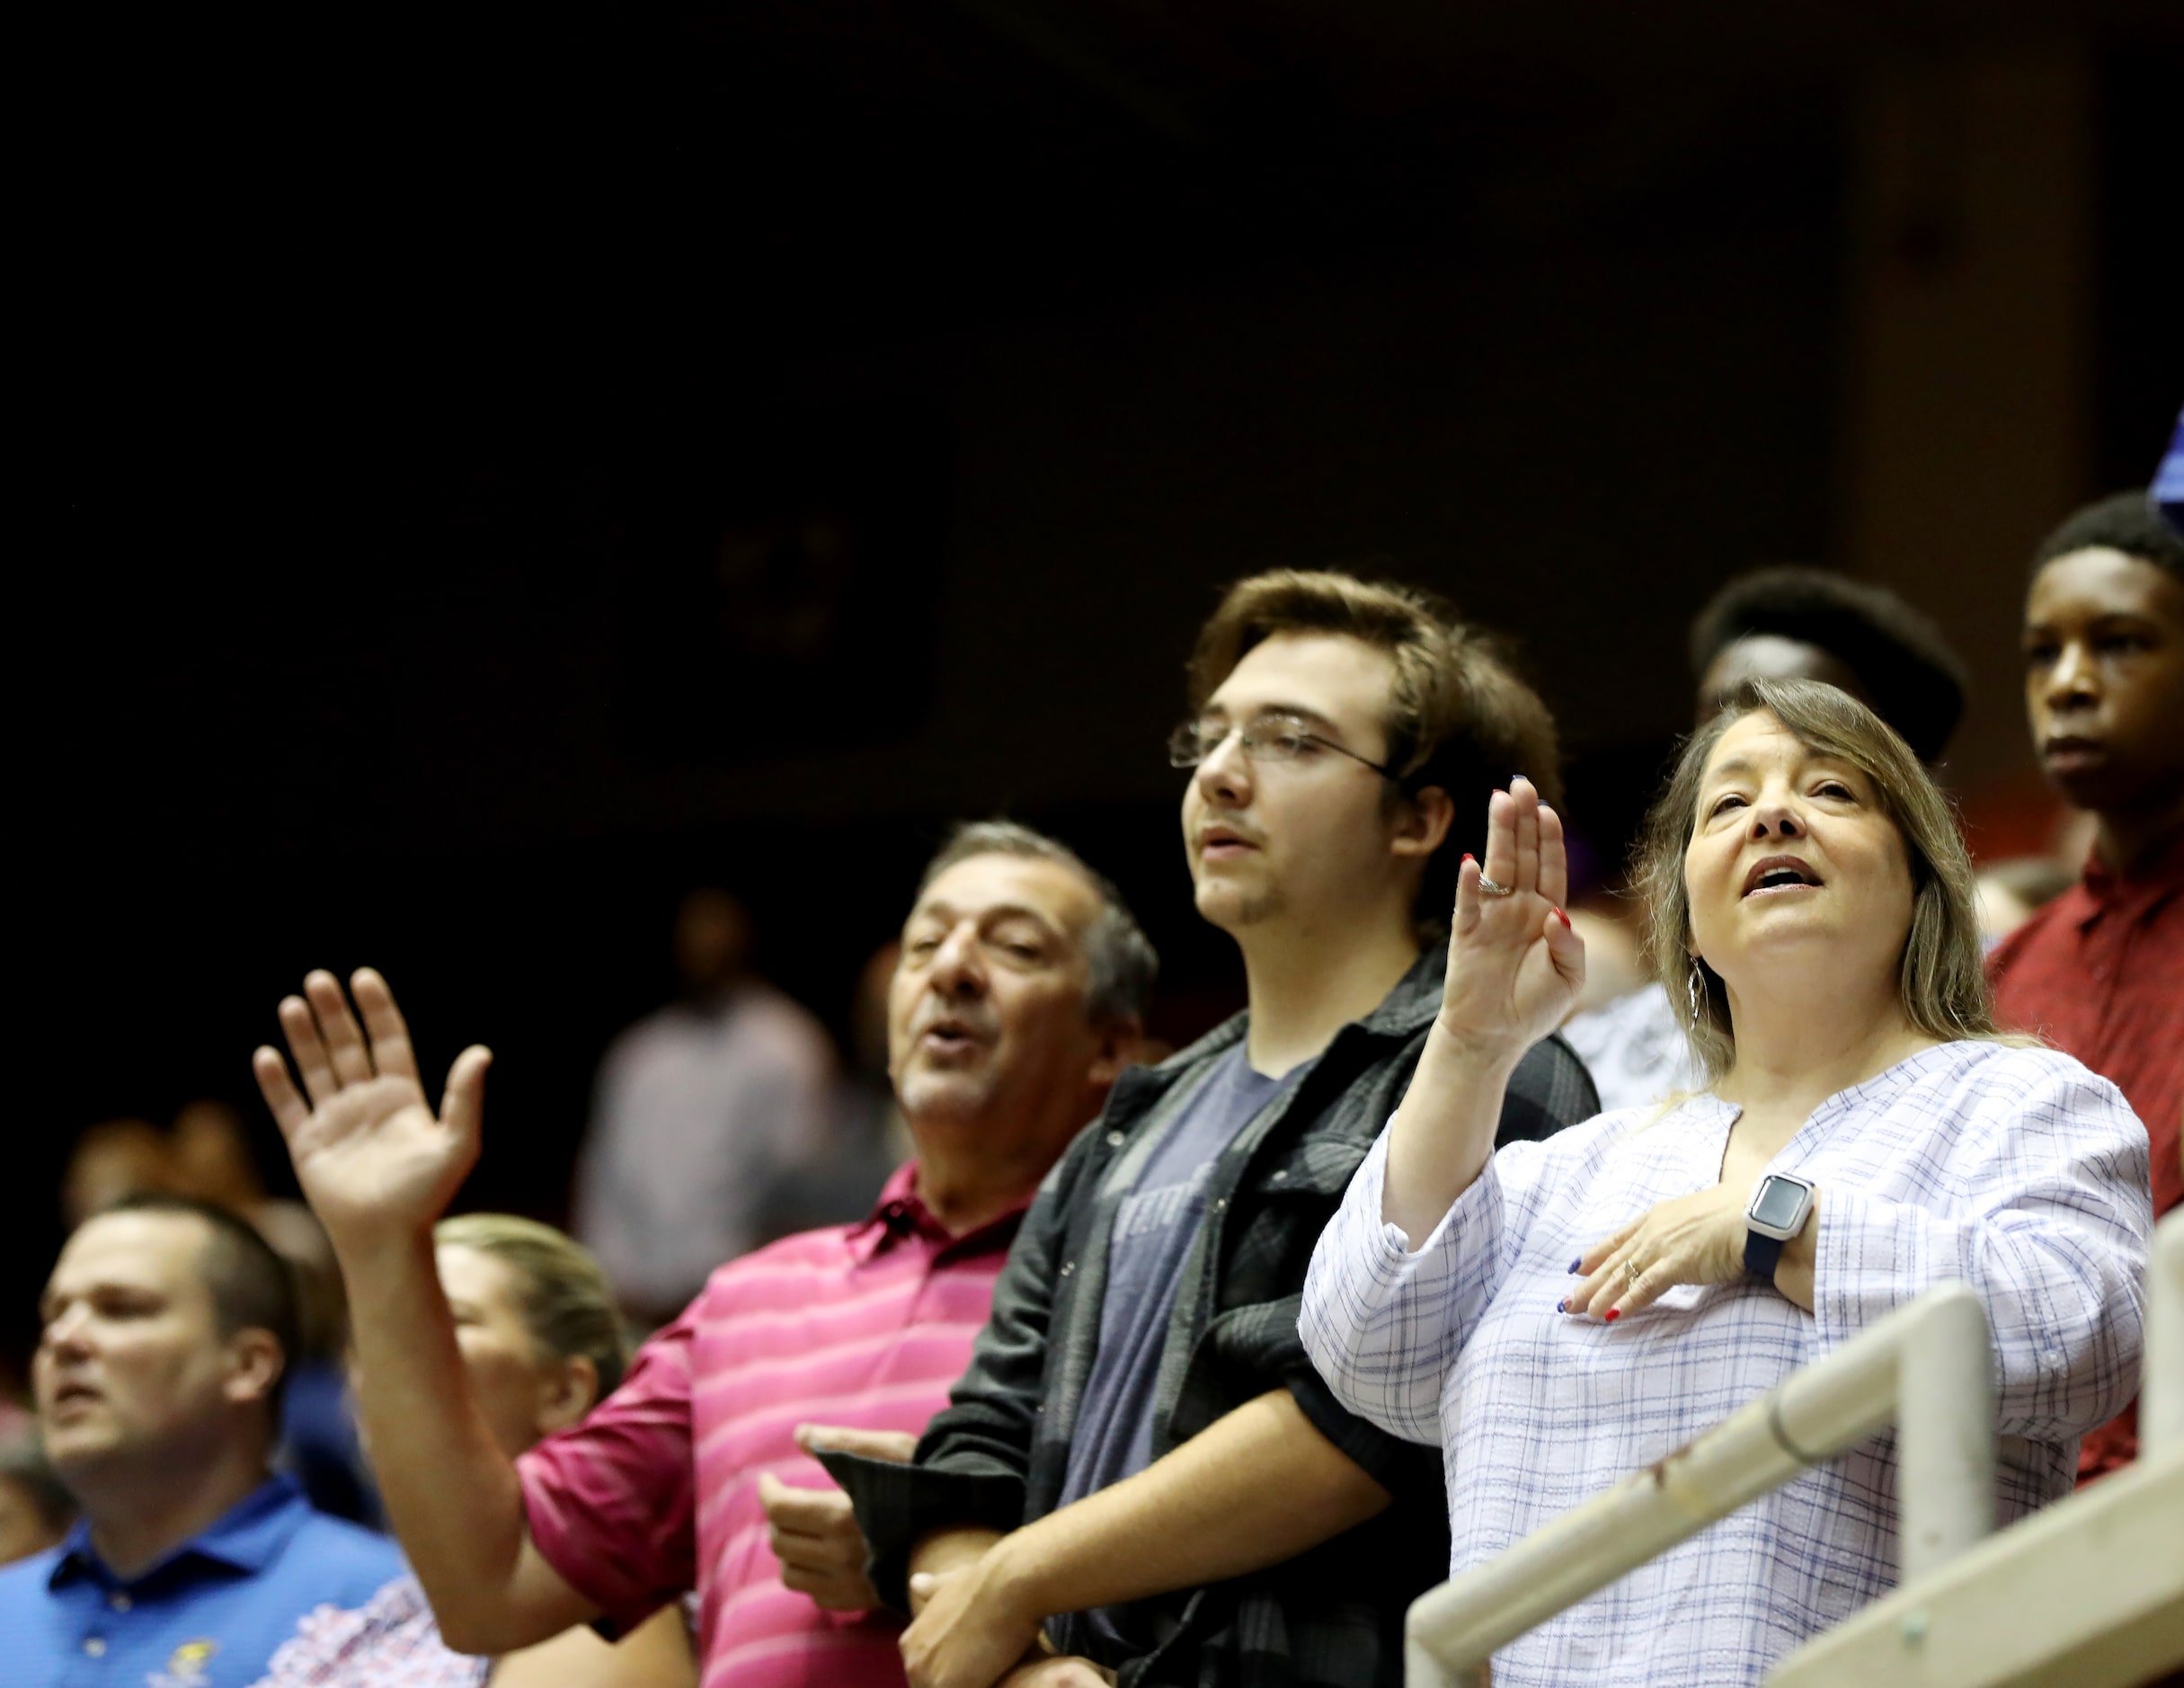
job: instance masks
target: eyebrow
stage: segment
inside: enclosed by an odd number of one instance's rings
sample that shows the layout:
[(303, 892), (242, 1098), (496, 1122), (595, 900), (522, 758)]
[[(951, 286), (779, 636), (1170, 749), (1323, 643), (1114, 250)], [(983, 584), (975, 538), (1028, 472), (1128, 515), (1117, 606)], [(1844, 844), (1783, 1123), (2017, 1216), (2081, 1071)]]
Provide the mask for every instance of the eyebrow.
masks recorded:
[[(1751, 758), (1740, 756), (1730, 759), (1709, 770), (1703, 778), (1702, 786), (1735, 777), (1752, 776), (1758, 771), (1757, 764)], [(1839, 755), (1802, 746), (1803, 753), (1798, 765), (1800, 768), (1816, 762), (1827, 764), (1844, 770), (1858, 771), (1857, 765)]]
[[(2112, 624), (2123, 623), (2144, 626), (2157, 625), (2156, 617), (2148, 612), (2135, 610), (2112, 609), (2101, 611), (2085, 618), (2085, 624), (2095, 628)], [(2029, 620), (2024, 625), (2023, 632), (2026, 635), (2051, 631), (2054, 624), (2045, 620)]]
[(41, 1293), (37, 1307), (41, 1315), (51, 1306), (64, 1302), (116, 1295), (158, 1298), (165, 1293), (153, 1286), (120, 1280), (102, 1279), (68, 1289), (49, 1288)]
[[(1339, 740), (1343, 731), (1337, 724), (1309, 706), (1292, 703), (1268, 703), (1261, 706), (1251, 713), (1253, 720), (1273, 715), (1292, 716), (1334, 739)], [(1225, 719), (1231, 714), (1224, 705), (1210, 702), (1201, 712), (1201, 717), (1218, 715)]]
[[(1051, 933), (1060, 937), (1060, 929), (1049, 917), (1033, 906), (1014, 902), (994, 904), (982, 911), (980, 917), (981, 921), (995, 919), (1021, 918), (1032, 920)], [(962, 917), (952, 905), (942, 902), (926, 902), (914, 907), (910, 918), (910, 921), (928, 917), (950, 921)]]

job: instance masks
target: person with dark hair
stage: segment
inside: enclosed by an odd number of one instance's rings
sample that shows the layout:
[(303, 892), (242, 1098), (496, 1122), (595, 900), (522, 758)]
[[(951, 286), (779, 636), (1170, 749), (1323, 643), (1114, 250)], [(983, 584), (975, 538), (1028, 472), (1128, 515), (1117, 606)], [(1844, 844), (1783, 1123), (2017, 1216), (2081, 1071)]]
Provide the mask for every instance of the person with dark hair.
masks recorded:
[(834, 1073), (833, 1048), (818, 1019), (755, 969), (750, 917), (741, 901), (714, 886), (684, 896), (674, 917), (671, 948), (683, 994), (620, 1033), (601, 1060), (590, 1124), (573, 1178), (573, 1230), (600, 1259), (630, 1315), (647, 1328), (662, 1324), (691, 1299), (714, 1268), (757, 1245), (765, 1195), (784, 1174), (821, 1151)]
[[(2038, 1034), (2118, 1084), (2150, 1135), (2156, 1215), (2184, 1200), (2180, 1122), (2184, 1116), (2184, 540), (2169, 528), (2144, 492), (2125, 492), (2085, 506), (2063, 522), (2036, 550), (2025, 611), (2026, 706), (2034, 746), (2049, 782), (2066, 801), (2095, 817), (2094, 845), (2080, 882), (2039, 909), (1995, 948), (1988, 961), (1997, 1014), (2004, 1024)], [(2128, 1462), (2135, 1453), (2135, 1411), (2084, 1439), (2081, 1473), (2089, 1478)]]
[[(1669, 1109), (1616, 1110), (1545, 1142), (1494, 1146), (1505, 1076), (1583, 983), (1585, 945), (1560, 915), (1567, 866), (1561, 822), (1523, 780), (1492, 797), (1489, 848), (1460, 884), (1444, 996), (1416, 1076), (1320, 1239), (1301, 1302), (1306, 1346), (1339, 1399), (1388, 1432), (1444, 1450), (1453, 1577), (1473, 1569), (1647, 1467), (1673, 1489), (1678, 1450), (1941, 1283), (1966, 1285), (1993, 1338), (1993, 1515), (2012, 1523), (2070, 1490), (2078, 1440), (2128, 1396), (2141, 1361), (2150, 1224), (2145, 1137), (2116, 1087), (2066, 1055), (1996, 1031), (1983, 977), (1968, 857), (1949, 804), (1899, 734), (1833, 685), (1759, 680), (1691, 738), (1648, 819), (1639, 875), (1655, 974), (1678, 999), (1703, 1088)], [(1496, 1650), (1496, 1688), (1759, 1683), (1792, 1648), (1888, 1591), (1898, 1577), (1897, 1448), (1878, 1436), (1805, 1470)]]
[(399, 1558), (385, 1540), (312, 1510), (291, 1479), (268, 1472), (277, 1437), (282, 1372), (298, 1340), (296, 1297), (288, 1267), (248, 1223), (223, 1209), (174, 1195), (135, 1195), (81, 1223), (64, 1247), (45, 1289), (33, 1380), (48, 1458), (84, 1515), (61, 1544), (0, 1571), (0, 1624), (9, 1683), (25, 1688), (84, 1681), (87, 1668), (112, 1682), (252, 1682), (303, 1613), (323, 1603), (359, 1604), (398, 1570)]
[(643, 1347), (620, 1387), (581, 1421), (513, 1457), (462, 1351), (431, 1248), (432, 1226), (477, 1156), (487, 1051), (473, 1047), (457, 1060), (437, 1117), (427, 1108), (404, 1023), (383, 978), (366, 969), (351, 978), (356, 1010), (332, 975), (315, 972), (279, 1013), (297, 1072), (263, 1048), (254, 1066), (308, 1199), (332, 1238), (349, 1290), (363, 1417), (388, 1512), (448, 1645), (468, 1654), (508, 1654), (597, 1618), (625, 1630), (695, 1589), (702, 1675), (744, 1688), (901, 1688), (900, 1621), (878, 1610), (851, 1506), (813, 1457), (831, 1448), (903, 1459), (963, 1369), (1032, 1193), (1135, 1053), (1157, 964), (1117, 891), (1061, 844), (1017, 824), (982, 823), (957, 831), (932, 861), (905, 924), (887, 1010), (891, 1074), (916, 1150), (862, 1222), (796, 1234), (722, 1266), (682, 1314)]
[[(1887, 589), (1812, 566), (1775, 565), (1751, 571), (1729, 580), (1698, 613), (1689, 630), (1689, 657), (1695, 685), (1695, 719), (1701, 726), (1751, 680), (1813, 679), (1837, 686), (1870, 707), (1904, 738), (1922, 763), (1937, 763), (1964, 710), (1966, 670), (1933, 621)], [(1562, 1030), (1594, 1077), (1604, 1109), (1659, 1102), (1696, 1088), (1698, 1080), (1669, 993), (1654, 982), (1576, 1012)], [(1576, 928), (1590, 945), (1604, 948), (1603, 918), (1579, 911)]]
[(1864, 702), (1905, 738), (1922, 762), (1938, 762), (1964, 711), (1966, 668), (1932, 620), (1886, 588), (1856, 581), (1831, 570), (1780, 564), (1753, 570), (1728, 581), (1696, 616), (1688, 638), (1700, 720), (1711, 716), (1748, 679), (1813, 679), (1836, 685)]
[[(1437, 1455), (1373, 1429), (1336, 1404), (1298, 1345), (1295, 1302), (1315, 1237), (1409, 1075), (1441, 991), (1443, 947), (1433, 940), (1483, 791), (1523, 768), (1550, 783), (1558, 770), (1552, 717), (1483, 637), (1425, 594), (1336, 573), (1278, 571), (1236, 583), (1202, 631), (1188, 670), (1187, 715), (1167, 747), (1180, 770), (1182, 834), (1200, 914), (1237, 940), (1248, 991), (1247, 1010), (1159, 1066), (1123, 1075), (1096, 1126), (1078, 1139), (1027, 1216), (970, 1366), (908, 1466), (831, 1459), (870, 1540), (879, 1592), (917, 1613), (902, 1645), (917, 1688), (1055, 1688), (1121, 1677), (1141, 1684), (1379, 1684), (1400, 1680), (1403, 1613), (1445, 1554)], [(1505, 1139), (1540, 1138), (1594, 1110), (1593, 1091), (1575, 1057), (1550, 1035), (1523, 1060), (1499, 1124)]]

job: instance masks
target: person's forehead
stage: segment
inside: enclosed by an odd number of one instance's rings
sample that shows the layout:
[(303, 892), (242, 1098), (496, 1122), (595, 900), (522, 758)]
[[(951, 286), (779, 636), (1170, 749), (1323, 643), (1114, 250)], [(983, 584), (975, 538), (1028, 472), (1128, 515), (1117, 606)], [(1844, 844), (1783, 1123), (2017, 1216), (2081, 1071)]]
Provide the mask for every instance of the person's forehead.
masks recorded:
[(490, 1252), (460, 1243), (445, 1243), (436, 1247), (436, 1267), (444, 1293), (450, 1298), (482, 1307), (515, 1307), (519, 1300), (519, 1286), (514, 1267)]
[(1042, 919), (1065, 934), (1079, 931), (1096, 916), (1097, 895), (1079, 872), (1062, 863), (1040, 857), (991, 852), (970, 857), (947, 867), (924, 890), (912, 915), (945, 914), (955, 919), (981, 917), (1002, 910), (1017, 909)]
[(1208, 707), (1240, 719), (1265, 709), (1299, 708), (1339, 724), (1360, 727), (1378, 722), (1389, 703), (1395, 666), (1388, 653), (1346, 635), (1286, 631), (1270, 636), (1247, 653), (1208, 699)]
[(90, 1287), (100, 1284), (127, 1284), (171, 1293), (203, 1284), (203, 1257), (209, 1240), (206, 1222), (191, 1214), (129, 1212), (94, 1216), (80, 1226), (65, 1245), (49, 1282), (53, 1288)]
[(2027, 606), (2028, 621), (2112, 614), (2141, 616), (2184, 625), (2184, 584), (2158, 564), (2109, 547), (2089, 547), (2051, 559), (2035, 576)]
[(1809, 760), (1835, 760), (1807, 746), (1767, 710), (1753, 710), (1728, 725), (1708, 757), (1706, 774), (1709, 779), (1735, 771), (1733, 765), (1762, 768), (1796, 765)]

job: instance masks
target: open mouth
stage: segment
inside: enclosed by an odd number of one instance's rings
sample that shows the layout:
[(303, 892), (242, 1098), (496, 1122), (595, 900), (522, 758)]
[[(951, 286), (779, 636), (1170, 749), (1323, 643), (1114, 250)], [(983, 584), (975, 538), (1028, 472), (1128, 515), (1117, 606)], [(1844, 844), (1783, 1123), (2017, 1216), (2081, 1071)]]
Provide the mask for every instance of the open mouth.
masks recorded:
[(87, 1383), (72, 1382), (60, 1385), (54, 1391), (52, 1399), (53, 1409), (57, 1415), (75, 1406), (93, 1404), (102, 1399), (99, 1390)]
[(1749, 871), (1742, 895), (1748, 897), (1820, 887), (1824, 882), (1807, 863), (1796, 857), (1779, 856), (1762, 859)]
[(918, 1035), (920, 1045), (932, 1053), (945, 1056), (964, 1053), (976, 1049), (982, 1041), (974, 1029), (966, 1023), (953, 1018), (935, 1021)]

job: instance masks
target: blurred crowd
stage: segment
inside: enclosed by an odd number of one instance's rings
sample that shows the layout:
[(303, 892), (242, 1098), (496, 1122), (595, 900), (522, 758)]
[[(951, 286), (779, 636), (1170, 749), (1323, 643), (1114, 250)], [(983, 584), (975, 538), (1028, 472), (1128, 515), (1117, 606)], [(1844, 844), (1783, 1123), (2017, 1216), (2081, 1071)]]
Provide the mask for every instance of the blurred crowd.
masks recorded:
[[(1197, 912), (1236, 942), (1248, 1008), (1181, 1052), (1147, 1037), (1159, 961), (1117, 885), (1061, 840), (1005, 820), (960, 824), (857, 980), (847, 1049), (755, 966), (750, 910), (717, 885), (691, 891), (669, 934), (682, 992), (613, 1040), (599, 1069), (565, 1234), (525, 1218), (446, 1211), (478, 1155), (492, 1053), (474, 1045), (429, 1083), (387, 979), (309, 974), (254, 1064), (304, 1199), (275, 1198), (244, 1121), (218, 1101), (83, 1130), (58, 1194), (70, 1234), (44, 1288), (29, 1399), (0, 1408), (0, 1651), (9, 1683), (901, 1684), (942, 1688), (1398, 1683), (1407, 1603), (1706, 1427), (1940, 1281), (1972, 1284), (1996, 1341), (1999, 1515), (2016, 1519), (2131, 1466), (2149, 1232), (2184, 1194), (2184, 455), (2157, 482), (2064, 515), (2023, 574), (2027, 727), (2058, 805), (2046, 851), (1978, 860), (1941, 786), (1967, 680), (1944, 628), (1886, 591), (1818, 568), (1763, 567), (1730, 581), (1695, 618), (1687, 650), (1628, 659), (1689, 663), (1694, 721), (1625, 874), (1575, 896), (1554, 719), (1493, 633), (1405, 584), (1286, 570), (1238, 582), (1195, 637), (1171, 759)], [(1745, 1682), (1895, 1581), (1894, 1444), (1882, 1437), (1804, 1476), (1511, 1645), (1497, 1683)]]

